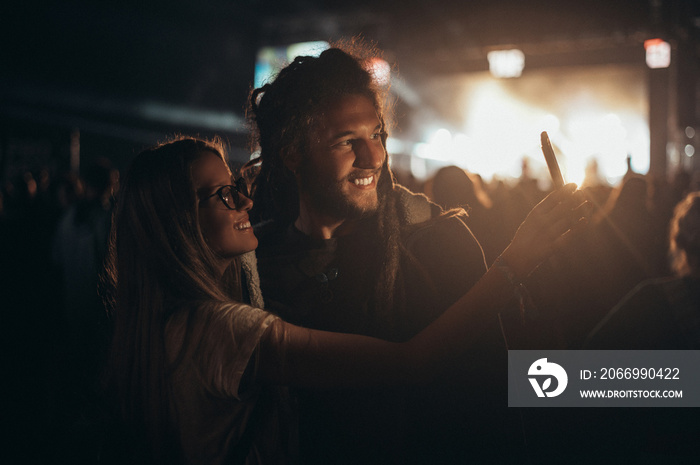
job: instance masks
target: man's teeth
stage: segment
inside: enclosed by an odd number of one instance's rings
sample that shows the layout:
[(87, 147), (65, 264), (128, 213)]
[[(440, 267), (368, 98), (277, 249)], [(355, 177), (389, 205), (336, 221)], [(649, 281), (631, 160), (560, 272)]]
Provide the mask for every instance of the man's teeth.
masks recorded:
[(355, 185), (361, 185), (365, 186), (371, 184), (374, 178), (374, 176), (370, 176), (370, 177), (363, 178), (359, 178), (354, 180)]
[(249, 221), (247, 221), (242, 223), (236, 224), (234, 225), (234, 229), (239, 230), (241, 230), (246, 229), (251, 227), (251, 225)]

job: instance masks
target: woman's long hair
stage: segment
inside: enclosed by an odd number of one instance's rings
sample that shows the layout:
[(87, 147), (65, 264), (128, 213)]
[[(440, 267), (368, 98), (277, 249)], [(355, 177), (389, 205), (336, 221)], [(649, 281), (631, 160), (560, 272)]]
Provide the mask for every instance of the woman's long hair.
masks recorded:
[[(223, 289), (215, 268), (216, 256), (204, 239), (198, 221), (198, 201), (191, 173), (192, 163), (204, 152), (213, 152), (225, 160), (221, 144), (188, 137), (179, 138), (141, 152), (133, 162), (123, 182), (117, 204), (111, 233), (109, 253), (105, 275), (112, 293), (111, 309), (114, 331), (110, 360), (109, 381), (118, 402), (121, 417), (136, 431), (135, 436), (150, 442), (157, 461), (170, 461), (169, 453), (176, 454), (170, 447), (158, 451), (173, 439), (168, 430), (169, 396), (166, 380), (169, 370), (165, 341), (165, 326), (169, 317), (177, 310), (194, 312), (199, 302), (231, 299)], [(234, 263), (226, 273), (236, 275), (238, 267)], [(238, 279), (229, 277), (230, 287), (235, 287)]]

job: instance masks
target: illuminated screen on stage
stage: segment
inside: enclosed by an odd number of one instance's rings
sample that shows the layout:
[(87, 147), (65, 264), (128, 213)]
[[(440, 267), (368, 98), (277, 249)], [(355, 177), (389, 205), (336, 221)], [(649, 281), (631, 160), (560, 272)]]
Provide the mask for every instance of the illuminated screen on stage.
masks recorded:
[(329, 47), (328, 43), (324, 41), (312, 41), (282, 46), (264, 47), (258, 50), (255, 68), (254, 84), (256, 88), (260, 87), (275, 77), (280, 70), (293, 61), (296, 56), (317, 56)]

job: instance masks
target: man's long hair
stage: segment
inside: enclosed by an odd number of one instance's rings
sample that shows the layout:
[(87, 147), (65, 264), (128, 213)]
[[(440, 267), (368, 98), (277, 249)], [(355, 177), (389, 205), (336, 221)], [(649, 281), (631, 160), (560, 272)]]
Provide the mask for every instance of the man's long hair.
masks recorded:
[[(147, 440), (157, 461), (168, 462), (176, 452), (169, 445), (158, 451), (159, 446), (177, 444), (168, 428), (169, 403), (170, 397), (166, 381), (169, 370), (165, 341), (165, 327), (169, 317), (180, 308), (192, 312), (203, 302), (231, 300), (216, 272), (216, 256), (203, 237), (198, 220), (198, 201), (191, 173), (192, 163), (204, 152), (213, 152), (225, 160), (221, 144), (187, 137), (181, 137), (172, 141), (141, 152), (133, 162), (123, 182), (115, 211), (105, 276), (111, 295), (110, 309), (114, 328), (108, 380), (118, 403), (120, 416), (136, 431), (134, 439)], [(233, 264), (226, 272), (230, 290), (238, 285), (237, 264)]]
[[(385, 133), (389, 110), (388, 89), (377, 84), (368, 68), (371, 58), (377, 57), (377, 50), (361, 41), (355, 40), (344, 44), (337, 44), (317, 57), (304, 56), (295, 58), (293, 62), (281, 71), (274, 81), (252, 91), (250, 96), (248, 116), (253, 125), (253, 147), (259, 149), (259, 156), (248, 163), (249, 170), (257, 170), (254, 184), (254, 206), (251, 216), (257, 223), (273, 220), (281, 227), (285, 227), (299, 216), (299, 197), (295, 175), (284, 163), (293, 154), (307, 156), (312, 128), (322, 123), (324, 111), (345, 95), (362, 95), (373, 103)], [(376, 312), (373, 316), (390, 325), (395, 316), (391, 315), (392, 309), (403, 297), (403, 291), (394, 287), (399, 282), (401, 247), (399, 221), (396, 212), (395, 198), (391, 194), (395, 183), (386, 158), (377, 188), (379, 203), (376, 226), (382, 252), (378, 269), (374, 296)], [(386, 135), (382, 140), (386, 152)]]

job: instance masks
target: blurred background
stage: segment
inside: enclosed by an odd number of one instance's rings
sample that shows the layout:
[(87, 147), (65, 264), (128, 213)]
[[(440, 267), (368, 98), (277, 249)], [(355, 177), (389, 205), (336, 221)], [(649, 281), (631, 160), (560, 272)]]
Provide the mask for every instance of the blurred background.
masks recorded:
[(441, 166), (454, 164), (488, 180), (511, 180), (527, 174), (546, 184), (548, 177), (539, 146), (539, 132), (548, 130), (567, 180), (581, 183), (587, 171), (606, 183), (618, 183), (627, 171), (664, 175), (680, 168), (697, 171), (699, 93), (700, 4), (691, 0), (552, 0), (520, 1), (498, 0), (448, 1), (391, 0), (342, 2), (335, 0), (242, 0), (93, 2), (88, 0), (30, 1), (3, 5), (0, 23), (0, 180), (4, 183), (25, 172), (48, 170), (50, 175), (66, 170), (78, 172), (90, 159), (107, 157), (121, 170), (140, 149), (175, 132), (204, 135), (220, 134), (229, 145), (233, 161), (245, 161), (250, 157), (244, 113), (247, 93), (296, 54), (322, 50), (324, 42), (360, 35), (376, 43), (384, 52), (383, 68), (396, 100), (395, 125), (389, 144), (394, 170), (422, 182)]

